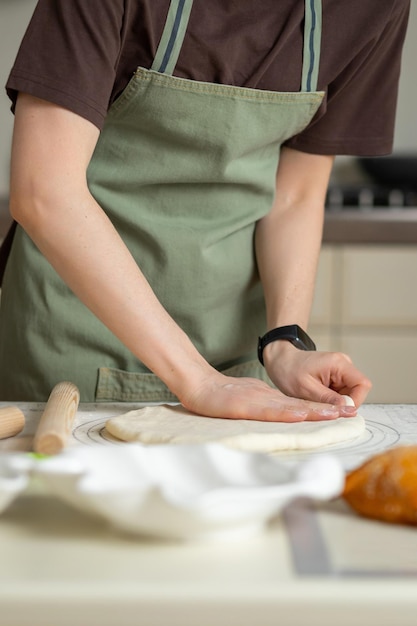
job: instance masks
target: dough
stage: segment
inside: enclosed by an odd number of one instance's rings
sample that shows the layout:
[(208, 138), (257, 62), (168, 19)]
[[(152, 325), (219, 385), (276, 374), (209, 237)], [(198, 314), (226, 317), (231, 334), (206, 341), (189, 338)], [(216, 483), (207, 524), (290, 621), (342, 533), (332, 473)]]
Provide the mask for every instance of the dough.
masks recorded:
[(310, 450), (355, 439), (365, 432), (365, 420), (360, 416), (313, 422), (284, 423), (280, 422), (266, 422), (202, 417), (189, 412), (180, 405), (165, 405), (144, 407), (110, 419), (106, 423), (106, 430), (113, 436), (124, 441), (151, 444), (186, 444), (219, 443), (241, 450), (269, 453), (288, 450)]

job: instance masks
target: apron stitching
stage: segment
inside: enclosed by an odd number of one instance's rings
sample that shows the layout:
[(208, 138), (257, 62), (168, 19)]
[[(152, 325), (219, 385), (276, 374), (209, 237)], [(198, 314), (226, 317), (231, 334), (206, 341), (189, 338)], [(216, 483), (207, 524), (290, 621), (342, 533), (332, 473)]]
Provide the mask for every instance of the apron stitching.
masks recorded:
[(138, 68), (134, 74), (139, 80), (150, 82), (159, 86), (176, 89), (181, 91), (200, 92), (205, 94), (227, 96), (231, 97), (236, 96), (243, 99), (257, 101), (263, 101), (267, 104), (271, 103), (290, 102), (288, 103), (303, 101), (307, 104), (316, 105), (322, 98), (325, 92), (271, 92), (227, 85), (207, 83), (165, 75), (161, 75), (145, 68)]

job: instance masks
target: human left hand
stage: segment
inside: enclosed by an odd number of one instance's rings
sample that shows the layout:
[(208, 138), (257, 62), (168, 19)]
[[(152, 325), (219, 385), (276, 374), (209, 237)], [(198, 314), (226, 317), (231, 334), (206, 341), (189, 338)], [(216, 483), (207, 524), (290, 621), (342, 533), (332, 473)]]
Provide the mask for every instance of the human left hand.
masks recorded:
[(286, 395), (312, 401), (337, 405), (343, 405), (347, 403), (342, 396), (347, 395), (351, 397), (356, 407), (360, 406), (364, 401), (372, 386), (371, 381), (366, 377), (354, 366), (350, 357), (343, 353), (337, 352), (303, 351), (296, 348), (289, 342), (283, 341), (277, 341), (266, 345), (263, 356), (266, 370), (272, 382)]

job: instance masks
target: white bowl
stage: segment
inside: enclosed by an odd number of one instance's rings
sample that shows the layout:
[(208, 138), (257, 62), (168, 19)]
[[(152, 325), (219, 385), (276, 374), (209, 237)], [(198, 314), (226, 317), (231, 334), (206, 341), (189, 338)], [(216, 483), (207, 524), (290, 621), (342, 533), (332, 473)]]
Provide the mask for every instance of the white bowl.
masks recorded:
[(176, 445), (146, 446), (139, 444), (128, 444), (119, 447), (87, 448), (83, 446), (71, 448), (56, 456), (41, 460), (33, 459), (30, 473), (42, 482), (47, 492), (65, 501), (78, 509), (105, 519), (117, 528), (130, 533), (167, 539), (186, 540), (237, 538), (258, 532), (294, 498), (307, 497), (317, 500), (328, 500), (340, 494), (344, 484), (344, 472), (338, 460), (333, 456), (320, 455), (298, 464), (287, 462), (262, 454), (237, 451), (218, 444), (183, 446)]

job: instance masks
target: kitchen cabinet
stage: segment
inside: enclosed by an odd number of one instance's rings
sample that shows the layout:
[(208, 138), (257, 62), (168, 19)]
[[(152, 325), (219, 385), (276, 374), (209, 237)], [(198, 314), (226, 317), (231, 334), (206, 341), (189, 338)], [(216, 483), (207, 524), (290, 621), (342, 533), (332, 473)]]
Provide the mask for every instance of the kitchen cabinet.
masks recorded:
[(354, 362), (373, 382), (373, 387), (367, 399), (375, 403), (413, 403), (417, 401), (417, 291), (415, 287), (417, 271), (417, 247), (412, 245), (324, 245), (321, 254), (309, 331), (320, 349), (342, 351), (348, 354)]

